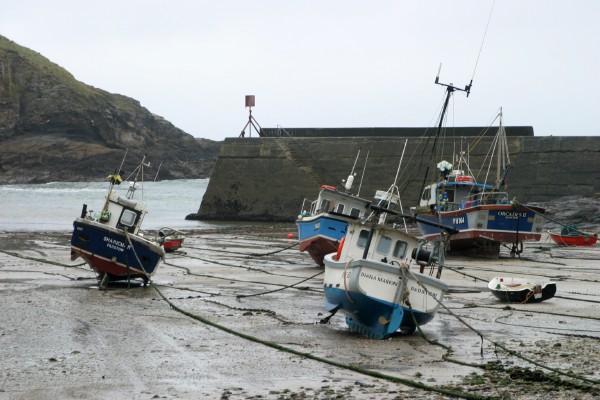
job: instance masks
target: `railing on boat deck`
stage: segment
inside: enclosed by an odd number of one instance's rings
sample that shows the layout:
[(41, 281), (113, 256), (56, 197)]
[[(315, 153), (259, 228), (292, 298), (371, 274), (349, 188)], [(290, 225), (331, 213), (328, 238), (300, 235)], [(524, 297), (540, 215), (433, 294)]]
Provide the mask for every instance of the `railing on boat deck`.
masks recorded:
[(456, 209), (470, 208), (479, 205), (504, 204), (510, 203), (508, 193), (504, 192), (482, 192), (469, 196), (459, 203), (454, 203), (459, 207)]
[[(304, 198), (301, 209), (300, 214), (303, 217), (315, 215), (318, 211), (316, 208), (317, 208), (317, 200), (310, 200), (306, 198)], [(308, 203), (308, 207), (304, 207), (307, 205)]]

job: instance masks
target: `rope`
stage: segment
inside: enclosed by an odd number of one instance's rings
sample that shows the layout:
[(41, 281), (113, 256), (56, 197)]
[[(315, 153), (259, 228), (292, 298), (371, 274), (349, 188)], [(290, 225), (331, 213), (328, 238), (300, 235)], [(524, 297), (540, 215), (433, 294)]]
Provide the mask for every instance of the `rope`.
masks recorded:
[(167, 304), (174, 310), (188, 317), (217, 329), (238, 337), (281, 351), (296, 355), (305, 358), (372, 377), (381, 379), (428, 391), (437, 393), (456, 398), (471, 400), (496, 399), (493, 397), (482, 396), (430, 386), (422, 383), (374, 371), (354, 365), (346, 364), (317, 356), (310, 353), (298, 351), (288, 347), (283, 346), (279, 344), (236, 331), (225, 326), (212, 321), (199, 315), (186, 311), (178, 307), (169, 300), (164, 295), (152, 281), (150, 285)]
[[(164, 261), (164, 265), (168, 265), (185, 270), (187, 274), (195, 276), (211, 278), (215, 279), (226, 280), (230, 282), (233, 281), (246, 283), (267, 284), (273, 286), (285, 286), (273, 283), (266, 283), (263, 281), (254, 281), (246, 280), (234, 279), (230, 277), (221, 277), (213, 275), (204, 274), (200, 274), (191, 272), (189, 268)], [(315, 289), (307, 288), (309, 289), (301, 289), (295, 288), (301, 290), (315, 291)], [(292, 284), (292, 286), (286, 286), (284, 287), (294, 288)], [(258, 270), (254, 269), (259, 272), (262, 270)], [(266, 273), (266, 271), (261, 271)], [(290, 276), (285, 276), (288, 277)]]
[(70, 265), (66, 264), (49, 260), (33, 257), (27, 256), (12, 252), (4, 250), (0, 250), (0, 253), (3, 253), (11, 256), (29, 260), (36, 261), (44, 263), (63, 267), (68, 268), (78, 268), (86, 264), (86, 262), (80, 263), (82, 264)]
[[(533, 209), (521, 203), (516, 199), (516, 198), (512, 200), (512, 203), (516, 205), (524, 208), (536, 214), (541, 216), (546, 219), (557, 224), (563, 228), (564, 228), (570, 225), (571, 224), (564, 224), (558, 221), (547, 216), (546, 214), (540, 213)], [(590, 237), (594, 237), (594, 234), (585, 233), (578, 230), (576, 230), (584, 236)]]
[(314, 278), (324, 273), (324, 271), (321, 271), (321, 272), (295, 283), (291, 285), (284, 286), (280, 288), (265, 292), (247, 295), (237, 295), (236, 297), (237, 299), (251, 297), (267, 294), (273, 293), (284, 290), (290, 288)]
[(345, 293), (347, 298), (350, 303), (355, 303), (351, 296), (350, 295), (348, 287), (347, 276), (347, 268), (350, 263), (353, 260), (348, 260), (345, 265), (344, 268), (344, 287)]
[[(555, 368), (545, 365), (526, 357), (515, 351), (508, 348), (500, 343), (488, 338), (476, 329), (467, 323), (459, 316), (455, 314), (437, 298), (433, 296), (431, 296), (434, 300), (450, 314), (479, 336), (483, 340), (484, 339), (513, 356), (537, 366), (567, 377), (580, 380), (589, 383), (600, 385), (600, 380), (591, 379), (574, 373), (569, 371), (565, 372)], [(429, 291), (411, 271), (407, 271), (425, 291), (429, 295), (430, 295)]]
[[(133, 245), (129, 237), (128, 232), (126, 228), (123, 229), (126, 238), (129, 244), (130, 245), (136, 259), (142, 269), (142, 270), (146, 276), (146, 279), (150, 277), (148, 273), (144, 267), (138, 256), (134, 246)], [(129, 263), (127, 263), (128, 275), (129, 277)]]
[[(246, 255), (246, 258), (260, 257), (267, 256), (279, 253), (294, 247), (300, 242), (296, 242), (290, 245), (271, 252), (263, 253), (249, 253), (230, 251), (226, 250), (221, 251), (230, 254), (235, 254)], [(201, 250), (209, 250), (214, 252), (218, 252), (219, 250), (212, 249), (208, 249), (195, 246), (189, 246), (188, 244), (187, 248), (191, 248)]]
[(471, 80), (471, 81), (474, 79), (480, 56), (481, 55), (487, 32), (491, 19), (495, 3), (495, 0), (494, 0), (489, 16), (484, 33), (479, 51), (477, 57)]

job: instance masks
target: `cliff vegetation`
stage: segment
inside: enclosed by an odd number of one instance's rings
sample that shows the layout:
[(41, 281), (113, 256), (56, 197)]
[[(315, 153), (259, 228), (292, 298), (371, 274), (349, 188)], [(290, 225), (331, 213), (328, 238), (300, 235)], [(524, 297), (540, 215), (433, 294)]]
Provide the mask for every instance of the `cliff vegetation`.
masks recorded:
[(0, 35), (0, 183), (42, 183), (50, 181), (75, 181), (98, 180), (106, 177), (108, 170), (119, 166), (124, 154), (128, 151), (127, 160), (136, 165), (145, 153), (155, 166), (161, 165), (158, 179), (200, 178), (209, 177), (215, 163), (221, 142), (195, 138), (140, 105), (138, 101), (122, 95), (109, 93), (76, 80), (71, 73), (40, 54), (17, 44)]

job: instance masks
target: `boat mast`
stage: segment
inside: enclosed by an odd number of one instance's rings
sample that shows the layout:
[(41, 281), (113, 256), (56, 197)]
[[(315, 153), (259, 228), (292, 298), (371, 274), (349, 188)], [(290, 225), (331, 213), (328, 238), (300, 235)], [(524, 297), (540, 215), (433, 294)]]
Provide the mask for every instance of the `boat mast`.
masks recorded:
[(508, 150), (508, 146), (506, 138), (506, 133), (503, 125), (502, 118), (503, 117), (502, 108), (500, 108), (499, 115), (499, 125), (497, 137), (498, 143), (497, 171), (496, 182), (496, 189), (499, 190), (504, 189), (506, 177), (510, 166), (510, 162)]
[(434, 83), (446, 87), (446, 95), (444, 103), (440, 117), (437, 129), (436, 135), (433, 142), (432, 149), (430, 157), (423, 180), (422, 184), (421, 189), (418, 193), (417, 204), (419, 204), (419, 201), (427, 180), (430, 167), (432, 163), (438, 139), (441, 135), (442, 127), (449, 102), (451, 95), (456, 91), (461, 91), (465, 92), (467, 97), (469, 96), (472, 85), (473, 80), (471, 79), (470, 83), (463, 88), (454, 87), (452, 83), (448, 84), (440, 83), (439, 81), (439, 77), (441, 69), (441, 63)]

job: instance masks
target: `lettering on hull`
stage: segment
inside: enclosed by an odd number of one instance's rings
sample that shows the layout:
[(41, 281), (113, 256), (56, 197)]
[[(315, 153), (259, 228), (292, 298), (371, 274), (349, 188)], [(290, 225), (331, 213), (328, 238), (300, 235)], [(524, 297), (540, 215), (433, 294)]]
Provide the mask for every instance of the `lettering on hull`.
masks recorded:
[(498, 215), (507, 219), (512, 219), (527, 218), (527, 213), (525, 212), (518, 212), (504, 211), (500, 211), (499, 210)]
[(455, 217), (453, 218), (452, 219), (452, 223), (455, 225), (464, 224), (465, 222), (465, 217)]
[(107, 248), (109, 248), (120, 252), (124, 252), (125, 250), (130, 248), (130, 246), (125, 244), (124, 242), (110, 238), (105, 236), (103, 240), (105, 243)]

